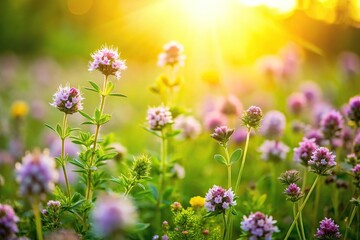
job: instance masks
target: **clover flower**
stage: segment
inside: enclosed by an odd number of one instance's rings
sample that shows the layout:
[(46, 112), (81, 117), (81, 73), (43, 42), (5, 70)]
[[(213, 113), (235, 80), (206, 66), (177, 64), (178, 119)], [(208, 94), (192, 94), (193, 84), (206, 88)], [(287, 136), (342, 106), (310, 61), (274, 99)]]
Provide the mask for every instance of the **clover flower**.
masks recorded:
[(305, 166), (308, 166), (308, 162), (311, 158), (312, 154), (318, 147), (319, 146), (315, 143), (315, 139), (313, 138), (311, 139), (303, 138), (303, 141), (299, 143), (299, 147), (294, 149), (294, 160), (295, 162), (299, 162)]
[(223, 146), (227, 146), (226, 145), (229, 140), (231, 136), (234, 132), (234, 129), (231, 129), (226, 126), (219, 126), (221, 127), (216, 127), (214, 131), (211, 135), (211, 137), (215, 139), (217, 141)]
[(360, 96), (353, 96), (349, 101), (349, 105), (346, 113), (348, 118), (352, 121), (355, 122), (355, 123), (358, 127), (360, 123)]
[(16, 238), (16, 233), (19, 231), (17, 226), (17, 222), (19, 222), (19, 218), (16, 215), (13, 209), (10, 205), (2, 204), (0, 204), (0, 238), (6, 240), (11, 240)]
[(280, 138), (283, 134), (285, 128), (286, 122), (286, 120), (284, 114), (278, 111), (270, 111), (266, 113), (262, 122), (262, 125), (260, 129), (260, 132), (265, 138), (270, 139), (276, 139)]
[(199, 122), (193, 117), (191, 116), (187, 116), (181, 115), (177, 117), (176, 117), (174, 121), (173, 129), (176, 130), (181, 131), (179, 135), (177, 135), (177, 138), (185, 140), (186, 139), (195, 139), (201, 132), (201, 126)]
[(205, 206), (208, 212), (213, 212), (218, 213), (216, 214), (222, 213), (231, 206), (235, 206), (236, 204), (235, 196), (234, 192), (230, 189), (226, 190), (221, 187), (214, 185), (207, 193), (205, 199)]
[(285, 160), (286, 156), (289, 151), (289, 147), (283, 143), (278, 141), (269, 140), (265, 140), (265, 142), (261, 145), (259, 149), (258, 149), (261, 154), (261, 158), (266, 161), (272, 161), (277, 162), (283, 160)]
[(183, 66), (186, 58), (183, 54), (184, 49), (182, 45), (175, 41), (172, 41), (164, 45), (164, 49), (163, 47), (164, 52), (160, 53), (158, 57), (158, 66), (163, 66), (167, 65), (172, 66), (172, 67), (176, 65)]
[(23, 196), (36, 196), (48, 193), (52, 191), (54, 187), (54, 183), (58, 178), (58, 173), (56, 170), (56, 164), (54, 159), (50, 157), (48, 152), (45, 151), (42, 153), (38, 151), (34, 151), (33, 153), (28, 153), (23, 157), (22, 164), (17, 164), (17, 180), (20, 185), (20, 194)]
[(212, 132), (217, 127), (222, 126), (227, 124), (227, 119), (225, 115), (219, 112), (215, 111), (214, 111), (207, 114), (206, 115), (204, 119), (204, 125), (205, 129)]
[(220, 112), (226, 115), (231, 116), (238, 116), (241, 114), (242, 110), (243, 107), (241, 102), (239, 101), (237, 97), (233, 95), (228, 95), (230, 96), (225, 97), (222, 102), (220, 106)]
[(136, 209), (132, 202), (128, 199), (122, 196), (113, 194), (106, 195), (102, 195), (96, 200), (94, 208), (92, 214), (93, 224), (95, 231), (99, 236), (108, 237), (121, 235), (125, 231), (130, 228), (135, 224), (137, 220), (137, 216)]
[(278, 178), (282, 184), (287, 185), (291, 185), (289, 184), (296, 183), (299, 179), (300, 181), (299, 172), (300, 171), (295, 170), (288, 170), (286, 171), (280, 175), (280, 177)]
[(147, 116), (146, 120), (148, 121), (149, 128), (152, 130), (162, 130), (166, 125), (174, 123), (173, 122), (172, 113), (171, 113), (169, 108), (164, 106), (161, 106), (157, 107), (149, 108), (147, 112)]
[(241, 229), (246, 232), (247, 235), (249, 240), (256, 240), (265, 238), (265, 240), (269, 240), (272, 239), (272, 234), (275, 232), (279, 232), (279, 230), (277, 226), (275, 226), (275, 225), (277, 221), (273, 220), (273, 216), (268, 216), (260, 212), (255, 212), (257, 213), (252, 213), (247, 217), (248, 216), (243, 216), (243, 220), (241, 223)]
[(69, 85), (67, 85), (64, 87), (60, 86), (58, 90), (53, 96), (53, 103), (50, 105), (55, 107), (61, 111), (67, 114), (72, 114), (77, 112), (78, 111), (83, 109), (82, 102), (83, 98), (80, 93), (81, 92), (77, 89), (72, 87), (71, 89)]
[(309, 159), (308, 164), (313, 172), (320, 175), (327, 175), (329, 174), (329, 170), (336, 166), (335, 157), (335, 155), (326, 148), (324, 147), (318, 147), (313, 153), (310, 160)]
[(263, 115), (261, 108), (256, 106), (250, 106), (244, 113), (242, 116), (242, 120), (243, 124), (249, 128), (258, 128), (262, 119)]
[(315, 235), (314, 234), (315, 238), (322, 240), (334, 240), (341, 239), (341, 235), (339, 231), (339, 226), (330, 218), (326, 218), (326, 217), (320, 223), (320, 227), (316, 229), (318, 230), (317, 231)]
[(287, 198), (286, 199), (290, 201), (295, 202), (297, 201), (304, 196), (302, 192), (301, 191), (300, 187), (299, 187), (294, 183), (292, 183), (285, 189), (284, 194), (285, 194)]
[(92, 54), (90, 55), (93, 59), (93, 61), (89, 63), (89, 71), (99, 70), (101, 72), (106, 76), (113, 75), (118, 79), (122, 78), (121, 77), (121, 72), (127, 68), (125, 64), (125, 61), (120, 59), (119, 56), (117, 49), (115, 49), (104, 46), (105, 47), (103, 47)]
[(332, 139), (338, 137), (338, 136), (340, 132), (343, 127), (343, 119), (342, 115), (338, 112), (334, 110), (332, 110), (323, 115), (320, 124), (320, 128), (326, 140), (327, 139)]
[(204, 206), (205, 202), (205, 198), (198, 196), (194, 196), (196, 197), (192, 197), (189, 202), (191, 206), (191, 207), (196, 208), (200, 208)]

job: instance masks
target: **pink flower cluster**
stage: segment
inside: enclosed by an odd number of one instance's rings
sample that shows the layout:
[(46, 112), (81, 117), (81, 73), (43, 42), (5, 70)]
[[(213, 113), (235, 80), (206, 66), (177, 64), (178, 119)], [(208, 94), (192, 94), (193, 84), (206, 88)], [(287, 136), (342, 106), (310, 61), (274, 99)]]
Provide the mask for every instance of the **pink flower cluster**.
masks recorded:
[(235, 195), (234, 192), (230, 189), (226, 190), (219, 186), (214, 185), (207, 193), (205, 198), (206, 202), (205, 201), (205, 206), (208, 212), (213, 212), (222, 213), (231, 206), (235, 206), (236, 204), (236, 200), (234, 200)]
[(173, 120), (172, 115), (169, 108), (168, 107), (160, 106), (159, 107), (149, 108), (147, 113), (147, 117), (146, 119), (148, 122), (149, 128), (152, 130), (161, 130), (168, 124), (174, 123), (173, 122)]
[(241, 223), (241, 229), (246, 232), (247, 232), (249, 240), (256, 240), (260, 239), (271, 240), (272, 238), (272, 234), (275, 232), (279, 232), (279, 230), (277, 226), (275, 226), (275, 225), (277, 221), (273, 220), (273, 216), (268, 216), (260, 212), (255, 212), (257, 213), (252, 213), (248, 216), (250, 217), (245, 216), (243, 217), (243, 221)]
[(77, 89), (72, 87), (71, 89), (69, 85), (67, 85), (64, 87), (60, 86), (58, 90), (54, 95), (53, 98), (53, 103), (50, 104), (55, 107), (61, 111), (67, 114), (71, 114), (75, 113), (79, 110), (83, 110), (82, 102), (83, 98), (80, 93), (81, 92)]
[(158, 65), (161, 66), (169, 65), (173, 67), (174, 66), (176, 65), (183, 66), (185, 61), (186, 57), (182, 54), (184, 49), (182, 45), (175, 41), (172, 41), (164, 45), (164, 52), (160, 53), (158, 57)]

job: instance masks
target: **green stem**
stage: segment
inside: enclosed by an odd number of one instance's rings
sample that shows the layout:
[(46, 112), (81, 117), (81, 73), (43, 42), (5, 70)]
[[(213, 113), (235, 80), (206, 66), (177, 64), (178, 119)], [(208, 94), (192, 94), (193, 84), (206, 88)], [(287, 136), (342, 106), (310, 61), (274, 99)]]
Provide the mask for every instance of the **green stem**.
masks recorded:
[(166, 164), (167, 150), (167, 140), (165, 135), (164, 130), (162, 130), (161, 135), (161, 152), (160, 167), (159, 186), (159, 190), (157, 204), (157, 212), (158, 220), (157, 224), (160, 224), (159, 227), (161, 224), (161, 204), (163, 200), (162, 198), (165, 185)]
[(126, 198), (129, 194), (133, 188), (135, 184), (135, 181), (132, 181), (130, 185), (129, 183), (129, 187), (128, 185), (124, 193), (124, 197)]
[[(302, 212), (300, 212), (299, 217), (301, 231), (302, 237), (304, 240), (306, 240), (306, 236), (305, 234), (303, 220), (302, 216)], [(298, 210), (299, 208), (299, 202), (297, 204), (298, 206)]]
[(231, 188), (231, 171), (232, 173), (231, 167), (230, 158), (229, 154), (228, 149), (225, 145), (224, 147), (224, 149), (226, 156), (227, 165), (228, 175), (228, 188)]
[(39, 202), (37, 197), (34, 202), (32, 204), (33, 212), (34, 212), (36, 228), (37, 238), (39, 240), (43, 240), (42, 231), (41, 221), (39, 209)]
[(276, 198), (276, 185), (278, 181), (277, 178), (277, 171), (276, 171), (277, 169), (274, 162), (271, 162), (273, 163), (269, 163), (271, 164), (272, 172), (272, 179), (273, 177), (271, 187), (272, 194), (271, 192), (272, 196), (272, 202), (276, 204), (277, 203)]
[(306, 204), (308, 200), (316, 185), (320, 178), (320, 174), (319, 176), (318, 174), (306, 197), (304, 201), (300, 207), (298, 212), (295, 217), (288, 231), (284, 240), (286, 240), (288, 239), (293, 228), (295, 224), (295, 223), (299, 217), (299, 216)]
[(237, 191), (238, 193), (238, 188), (241, 180), (244, 167), (247, 153), (248, 148), (249, 140), (251, 129), (252, 128), (248, 128), (248, 130), (246, 140), (244, 151), (244, 153), (242, 159), (241, 165), (237, 179), (235, 187), (235, 195)]
[[(100, 131), (100, 124), (97, 124), (96, 127), (95, 135), (94, 140), (91, 157), (90, 156), (88, 175), (87, 179), (87, 183), (86, 200), (90, 200), (92, 196), (91, 188), (92, 186), (92, 169), (93, 161), (95, 154), (97, 144), (98, 140), (98, 136)], [(105, 97), (106, 97), (105, 93), (107, 86), (108, 80), (108, 76), (106, 75), (104, 76), (103, 89), (101, 94), (100, 109), (99, 108), (101, 116), (103, 113), (105, 101)]]
[(227, 230), (227, 224), (225, 215), (225, 211), (223, 214), (224, 227), (223, 240), (227, 239), (226, 238)]
[(65, 113), (64, 115), (62, 127), (62, 133), (61, 140), (62, 144), (61, 153), (61, 165), (63, 172), (66, 185), (67, 193), (69, 199), (71, 195), (70, 189), (70, 186), (68, 180), (66, 169), (65, 164), (66, 166), (65, 157), (65, 137), (67, 125), (67, 114)]
[[(296, 221), (296, 227), (299, 239), (302, 240), (302, 239), (299, 228), (298, 223), (298, 221)], [(294, 219), (296, 215), (296, 205), (297, 204), (293, 203), (293, 215)]]
[(345, 234), (344, 239), (347, 239), (348, 231), (348, 229), (350, 229), (351, 224), (355, 215), (357, 208), (357, 206), (354, 206), (354, 207), (351, 214), (348, 224), (347, 223)]
[(317, 221), (318, 212), (318, 208), (320, 199), (321, 189), (321, 181), (320, 181), (316, 189), (315, 201), (314, 206), (314, 226)]

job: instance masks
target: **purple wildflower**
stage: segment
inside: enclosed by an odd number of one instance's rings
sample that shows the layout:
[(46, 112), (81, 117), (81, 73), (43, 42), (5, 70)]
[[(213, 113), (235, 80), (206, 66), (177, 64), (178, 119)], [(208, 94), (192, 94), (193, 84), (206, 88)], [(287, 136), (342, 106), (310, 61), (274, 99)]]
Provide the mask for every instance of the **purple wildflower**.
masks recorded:
[(53, 103), (50, 105), (55, 107), (61, 111), (67, 114), (72, 114), (77, 112), (78, 111), (83, 109), (82, 102), (83, 98), (80, 93), (81, 92), (77, 89), (72, 87), (71, 89), (69, 85), (67, 85), (64, 87), (60, 86), (58, 90), (53, 96)]
[(289, 184), (295, 183), (300, 179), (299, 174), (300, 173), (296, 170), (288, 170), (286, 171), (280, 175), (280, 177), (278, 178), (282, 184), (287, 185), (291, 185)]
[(303, 93), (294, 93), (290, 95), (287, 100), (288, 107), (291, 112), (296, 115), (300, 114), (302, 112), (306, 105), (306, 99)]
[(232, 136), (232, 141), (236, 144), (240, 144), (246, 141), (248, 131), (245, 127), (241, 127), (235, 130), (233, 135)]
[(262, 155), (261, 156), (262, 159), (266, 161), (272, 161), (277, 162), (283, 160), (285, 160), (286, 156), (289, 151), (289, 147), (283, 143), (278, 141), (275, 141), (265, 140), (265, 142), (260, 146), (259, 151)]
[(164, 52), (160, 53), (158, 57), (158, 64), (159, 66), (163, 66), (167, 65), (172, 66), (172, 67), (177, 65), (182, 66), (184, 65), (184, 62), (186, 58), (183, 54), (184, 49), (182, 45), (175, 41), (172, 41), (164, 45), (164, 49), (163, 47)]
[(137, 216), (136, 209), (132, 202), (128, 199), (124, 197), (113, 194), (102, 195), (98, 198), (96, 202), (92, 213), (93, 225), (97, 234), (106, 237), (110, 237), (117, 233), (122, 232), (133, 226), (137, 220)]
[(250, 217), (244, 216), (243, 215), (243, 220), (241, 223), (241, 229), (246, 232), (249, 240), (256, 240), (266, 238), (264, 239), (268, 240), (272, 239), (272, 234), (275, 232), (279, 232), (279, 230), (277, 226), (275, 226), (275, 225), (277, 221), (273, 220), (273, 216), (268, 216), (260, 212), (255, 212), (257, 213), (252, 213), (248, 216)]
[(333, 110), (329, 112), (325, 114), (324, 114), (321, 120), (320, 127), (321, 125), (321, 130), (325, 138), (326, 139), (330, 140), (331, 139), (338, 137), (340, 132), (343, 127), (343, 119), (342, 115), (338, 112), (334, 110)]
[(226, 115), (232, 116), (231, 115), (235, 116), (239, 116), (241, 114), (242, 110), (243, 107), (241, 102), (239, 101), (237, 97), (233, 95), (230, 95), (223, 99), (223, 101), (220, 107), (220, 112)]
[(169, 108), (168, 107), (160, 106), (159, 107), (149, 108), (147, 113), (147, 117), (146, 120), (148, 121), (149, 127), (152, 130), (161, 130), (167, 125), (173, 123), (173, 120), (172, 115)]
[(352, 171), (354, 175), (354, 180), (353, 182), (355, 186), (359, 189), (360, 189), (360, 164), (355, 165), (352, 169)]
[(211, 212), (222, 213), (231, 206), (235, 206), (236, 204), (235, 196), (234, 192), (230, 189), (226, 190), (221, 187), (214, 185), (207, 193), (205, 198), (206, 202), (205, 201), (205, 206), (208, 212)]
[(214, 131), (211, 135), (211, 137), (215, 139), (217, 141), (223, 146), (227, 146), (226, 145), (229, 140), (231, 136), (234, 132), (234, 129), (231, 129), (226, 126), (219, 126), (221, 127), (216, 127)]
[(315, 143), (320, 146), (321, 145), (324, 138), (324, 137), (321, 131), (317, 129), (312, 129), (307, 132), (306, 133), (304, 137), (308, 139), (314, 139)]
[(201, 132), (201, 126), (199, 122), (193, 117), (191, 116), (187, 116), (181, 115), (177, 117), (176, 117), (174, 121), (173, 129), (181, 131), (179, 135), (176, 137), (183, 140), (188, 139), (195, 139)]
[(312, 104), (320, 99), (321, 95), (321, 91), (320, 88), (317, 83), (310, 81), (303, 83), (300, 88), (301, 90), (301, 91), (305, 97), (308, 104)]
[(244, 125), (248, 128), (255, 128), (255, 129), (259, 127), (263, 116), (263, 113), (260, 107), (254, 106), (250, 106), (244, 113), (242, 117), (242, 121)]
[(286, 122), (286, 120), (284, 114), (278, 111), (270, 111), (265, 114), (260, 131), (260, 132), (265, 138), (270, 139), (279, 139), (283, 134), (285, 128)]
[(9, 240), (14, 239), (16, 238), (16, 234), (18, 231), (17, 222), (19, 222), (19, 218), (16, 216), (14, 211), (12, 207), (8, 205), (4, 204), (0, 204), (0, 238), (2, 239)]
[(356, 97), (352, 97), (349, 101), (349, 105), (346, 113), (348, 118), (352, 121), (359, 127), (360, 123), (360, 96), (354, 96)]
[(299, 200), (299, 199), (303, 197), (303, 193), (301, 191), (300, 187), (299, 187), (294, 183), (292, 183), (285, 189), (284, 194), (285, 194), (287, 198), (286, 199), (290, 201), (295, 202)]
[(340, 56), (339, 61), (341, 70), (346, 78), (351, 78), (355, 75), (359, 74), (360, 70), (360, 61), (358, 55), (352, 52), (343, 52)]
[(54, 188), (54, 183), (58, 178), (58, 174), (56, 170), (56, 164), (53, 158), (49, 156), (48, 152), (41, 153), (37, 151), (33, 153), (28, 153), (24, 156), (22, 161), (22, 165), (18, 164), (16, 167), (17, 169), (17, 180), (20, 185), (20, 194), (23, 196), (36, 196), (48, 193)]
[(106, 76), (113, 75), (118, 79), (120, 79), (121, 75), (121, 71), (125, 70), (127, 68), (125, 64), (125, 61), (120, 59), (119, 56), (117, 49), (115, 49), (104, 46), (105, 47), (103, 47), (92, 54), (91, 55), (92, 59), (94, 60), (88, 64), (90, 64), (89, 69), (89, 71), (99, 70), (101, 72)]
[(222, 126), (227, 124), (227, 119), (225, 115), (219, 112), (215, 111), (214, 111), (207, 114), (206, 114), (204, 122), (204, 125), (207, 130), (212, 132), (217, 127)]
[(299, 147), (294, 149), (294, 160), (295, 162), (299, 162), (305, 166), (308, 166), (308, 162), (311, 158), (312, 154), (318, 147), (319, 146), (315, 143), (315, 139), (310, 139), (304, 138), (302, 142), (299, 143)]
[(353, 153), (357, 156), (355, 157), (360, 158), (360, 133), (358, 133), (355, 137), (353, 144)]
[(329, 170), (335, 166), (336, 164), (335, 159), (335, 155), (326, 148), (324, 147), (318, 147), (313, 153), (310, 160), (308, 161), (308, 165), (310, 166), (312, 171), (320, 175), (327, 175), (329, 174)]
[(320, 227), (316, 229), (318, 230), (317, 231), (315, 235), (314, 234), (315, 238), (323, 240), (332, 240), (341, 239), (341, 235), (339, 231), (339, 227), (331, 218), (327, 218), (325, 217), (320, 223)]

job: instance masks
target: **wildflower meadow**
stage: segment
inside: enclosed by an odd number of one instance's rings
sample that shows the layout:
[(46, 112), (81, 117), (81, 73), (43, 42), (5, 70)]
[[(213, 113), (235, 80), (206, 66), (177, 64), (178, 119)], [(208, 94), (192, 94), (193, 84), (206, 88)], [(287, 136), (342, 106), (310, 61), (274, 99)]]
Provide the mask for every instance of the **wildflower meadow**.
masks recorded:
[(91, 0), (47, 1), (5, 1), (0, 2), (0, 146), (0, 239), (9, 240), (42, 239), (172, 240), (225, 240), (318, 239), (325, 240), (360, 239), (360, 51), (359, 47), (360, 3), (355, 0), (344, 1), (208, 0), (95, 1)]

